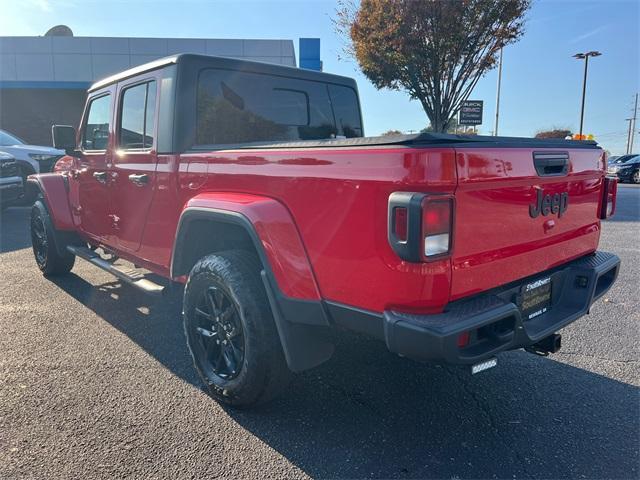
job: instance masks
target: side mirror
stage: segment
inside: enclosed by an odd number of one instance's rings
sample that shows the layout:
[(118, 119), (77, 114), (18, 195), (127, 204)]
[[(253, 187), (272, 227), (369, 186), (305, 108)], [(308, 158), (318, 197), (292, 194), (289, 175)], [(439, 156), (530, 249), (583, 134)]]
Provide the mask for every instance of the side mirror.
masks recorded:
[(78, 152), (76, 149), (76, 132), (74, 127), (62, 125), (52, 125), (52, 135), (54, 148), (64, 150), (67, 155), (77, 156)]

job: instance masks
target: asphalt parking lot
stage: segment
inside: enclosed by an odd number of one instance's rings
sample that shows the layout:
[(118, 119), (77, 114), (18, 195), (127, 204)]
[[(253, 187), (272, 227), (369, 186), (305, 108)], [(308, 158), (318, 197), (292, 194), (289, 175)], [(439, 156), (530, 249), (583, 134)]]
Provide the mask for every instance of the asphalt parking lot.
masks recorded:
[(563, 351), (546, 359), (519, 351), (500, 355), (498, 368), (473, 377), (464, 369), (424, 365), (390, 355), (381, 343), (357, 337), (345, 338), (331, 362), (297, 377), (284, 397), (255, 411), (226, 410), (204, 394), (192, 369), (183, 338), (178, 305), (165, 300), (152, 300), (86, 263), (78, 262), (71, 275), (52, 281), (40, 276), (30, 250), (27, 208), (11, 208), (0, 217), (0, 478), (199, 478), (219, 476), (238, 478), (364, 478), (638, 478), (640, 435), (640, 312), (640, 187), (621, 185), (617, 216), (604, 224), (600, 248), (617, 253), (624, 262), (616, 286), (585, 317), (563, 331)]

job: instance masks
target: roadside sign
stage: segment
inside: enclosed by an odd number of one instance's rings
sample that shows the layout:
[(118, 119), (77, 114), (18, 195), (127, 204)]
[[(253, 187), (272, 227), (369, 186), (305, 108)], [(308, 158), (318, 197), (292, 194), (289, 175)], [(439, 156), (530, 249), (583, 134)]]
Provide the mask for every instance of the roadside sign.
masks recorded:
[(468, 100), (461, 103), (461, 106), (459, 112), (459, 125), (478, 125), (482, 124), (483, 110), (483, 101), (473, 100)]

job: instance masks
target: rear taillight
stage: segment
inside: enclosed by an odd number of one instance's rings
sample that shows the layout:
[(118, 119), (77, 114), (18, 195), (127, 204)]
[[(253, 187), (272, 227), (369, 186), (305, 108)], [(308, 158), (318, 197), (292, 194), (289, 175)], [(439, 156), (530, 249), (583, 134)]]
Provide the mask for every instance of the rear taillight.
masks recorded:
[(450, 254), (451, 244), (451, 232), (452, 224), (453, 202), (451, 198), (442, 198), (426, 196), (422, 204), (422, 213), (423, 217), (422, 234), (424, 244), (423, 253), (424, 257), (428, 260), (445, 255)]
[(451, 251), (454, 204), (453, 198), (448, 195), (433, 195), (410, 192), (394, 192), (389, 196), (388, 217), (388, 239), (389, 243), (398, 256), (404, 260), (416, 263), (438, 259), (449, 255)]
[(599, 218), (604, 219), (611, 217), (615, 213), (617, 192), (617, 183), (618, 179), (615, 177), (605, 177), (603, 181), (603, 186), (602, 199), (600, 207)]

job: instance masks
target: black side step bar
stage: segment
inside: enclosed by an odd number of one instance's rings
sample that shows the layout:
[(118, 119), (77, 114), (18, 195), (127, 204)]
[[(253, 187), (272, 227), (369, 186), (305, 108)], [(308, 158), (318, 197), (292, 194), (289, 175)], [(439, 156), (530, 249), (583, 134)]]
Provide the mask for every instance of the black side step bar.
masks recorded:
[(165, 287), (151, 281), (135, 270), (130, 270), (126, 271), (118, 268), (100, 257), (100, 255), (87, 247), (83, 247), (68, 245), (67, 250), (77, 256), (110, 273), (122, 281), (148, 294), (156, 296), (162, 295)]

